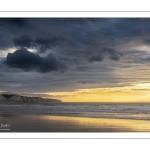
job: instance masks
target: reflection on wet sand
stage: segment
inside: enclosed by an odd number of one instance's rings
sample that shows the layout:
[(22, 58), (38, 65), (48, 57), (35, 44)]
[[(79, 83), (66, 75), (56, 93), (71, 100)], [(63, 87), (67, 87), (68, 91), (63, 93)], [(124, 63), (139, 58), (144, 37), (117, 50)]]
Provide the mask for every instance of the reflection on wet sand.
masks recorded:
[(37, 115), (19, 115), (1, 114), (0, 117), (0, 124), (10, 124), (10, 131), (0, 131), (3, 132), (150, 132), (150, 121), (142, 120), (131, 120), (119, 119), (99, 118), (88, 118), (78, 117), (58, 116)]

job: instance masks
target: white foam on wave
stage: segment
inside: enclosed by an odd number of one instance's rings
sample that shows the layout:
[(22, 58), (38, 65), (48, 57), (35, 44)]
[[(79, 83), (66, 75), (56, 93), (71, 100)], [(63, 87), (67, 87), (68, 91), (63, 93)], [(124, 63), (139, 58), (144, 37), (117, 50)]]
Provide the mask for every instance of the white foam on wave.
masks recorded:
[(10, 112), (11, 113), (40, 114), (54, 115), (71, 116), (85, 117), (104, 118), (109, 118), (128, 119), (139, 119), (150, 120), (150, 104), (86, 104), (88, 103), (82, 104), (59, 104), (59, 103), (54, 105), (50, 104), (51, 105), (40, 104), (36, 103), (38, 104), (1, 104), (0, 107), (0, 113)]

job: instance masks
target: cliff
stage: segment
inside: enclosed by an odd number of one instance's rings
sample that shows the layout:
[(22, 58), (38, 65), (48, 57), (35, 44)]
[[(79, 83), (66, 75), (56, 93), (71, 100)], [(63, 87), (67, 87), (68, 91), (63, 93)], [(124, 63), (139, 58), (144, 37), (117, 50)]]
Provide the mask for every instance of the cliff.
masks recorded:
[(42, 102), (63, 102), (61, 100), (53, 99), (42, 99)]
[(42, 97), (33, 97), (23, 96), (16, 94), (0, 94), (0, 102), (61, 102), (61, 100), (49, 99), (42, 99)]
[(0, 95), (0, 102), (5, 102), (7, 99), (2, 95)]

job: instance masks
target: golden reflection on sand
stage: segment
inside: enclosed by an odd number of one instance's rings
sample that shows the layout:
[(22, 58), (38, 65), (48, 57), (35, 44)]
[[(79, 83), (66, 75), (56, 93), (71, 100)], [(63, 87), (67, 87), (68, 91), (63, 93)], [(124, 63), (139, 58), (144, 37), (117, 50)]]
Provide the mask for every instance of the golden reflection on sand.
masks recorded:
[(61, 116), (41, 115), (22, 115), (0, 114), (0, 124), (10, 124), (10, 131), (8, 132), (150, 132), (150, 121), (142, 120), (121, 119), (100, 118), (91, 118), (81, 117)]
[(100, 118), (86, 118), (80, 117), (56, 116), (43, 116), (43, 119), (51, 120), (52, 121), (56, 121), (61, 123), (64, 122), (68, 122), (70, 124), (74, 124), (74, 126), (83, 127), (86, 129), (84, 130), (89, 129), (95, 131), (111, 131), (118, 132), (116, 131), (125, 132), (123, 131), (132, 132), (149, 132), (150, 130), (150, 121), (142, 120), (136, 120), (118, 119)]

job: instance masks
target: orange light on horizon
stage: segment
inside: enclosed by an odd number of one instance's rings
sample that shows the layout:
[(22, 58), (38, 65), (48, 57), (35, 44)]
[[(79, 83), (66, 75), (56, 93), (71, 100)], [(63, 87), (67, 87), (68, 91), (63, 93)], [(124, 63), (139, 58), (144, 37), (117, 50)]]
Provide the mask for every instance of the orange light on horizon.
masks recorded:
[(148, 83), (139, 83), (134, 85), (122, 87), (104, 88), (100, 88), (82, 89), (78, 89), (74, 91), (70, 92), (55, 92), (45, 93), (48, 94), (50, 98), (51, 97), (62, 100), (64, 102), (150, 102), (150, 91), (149, 93), (150, 88), (150, 84)]

